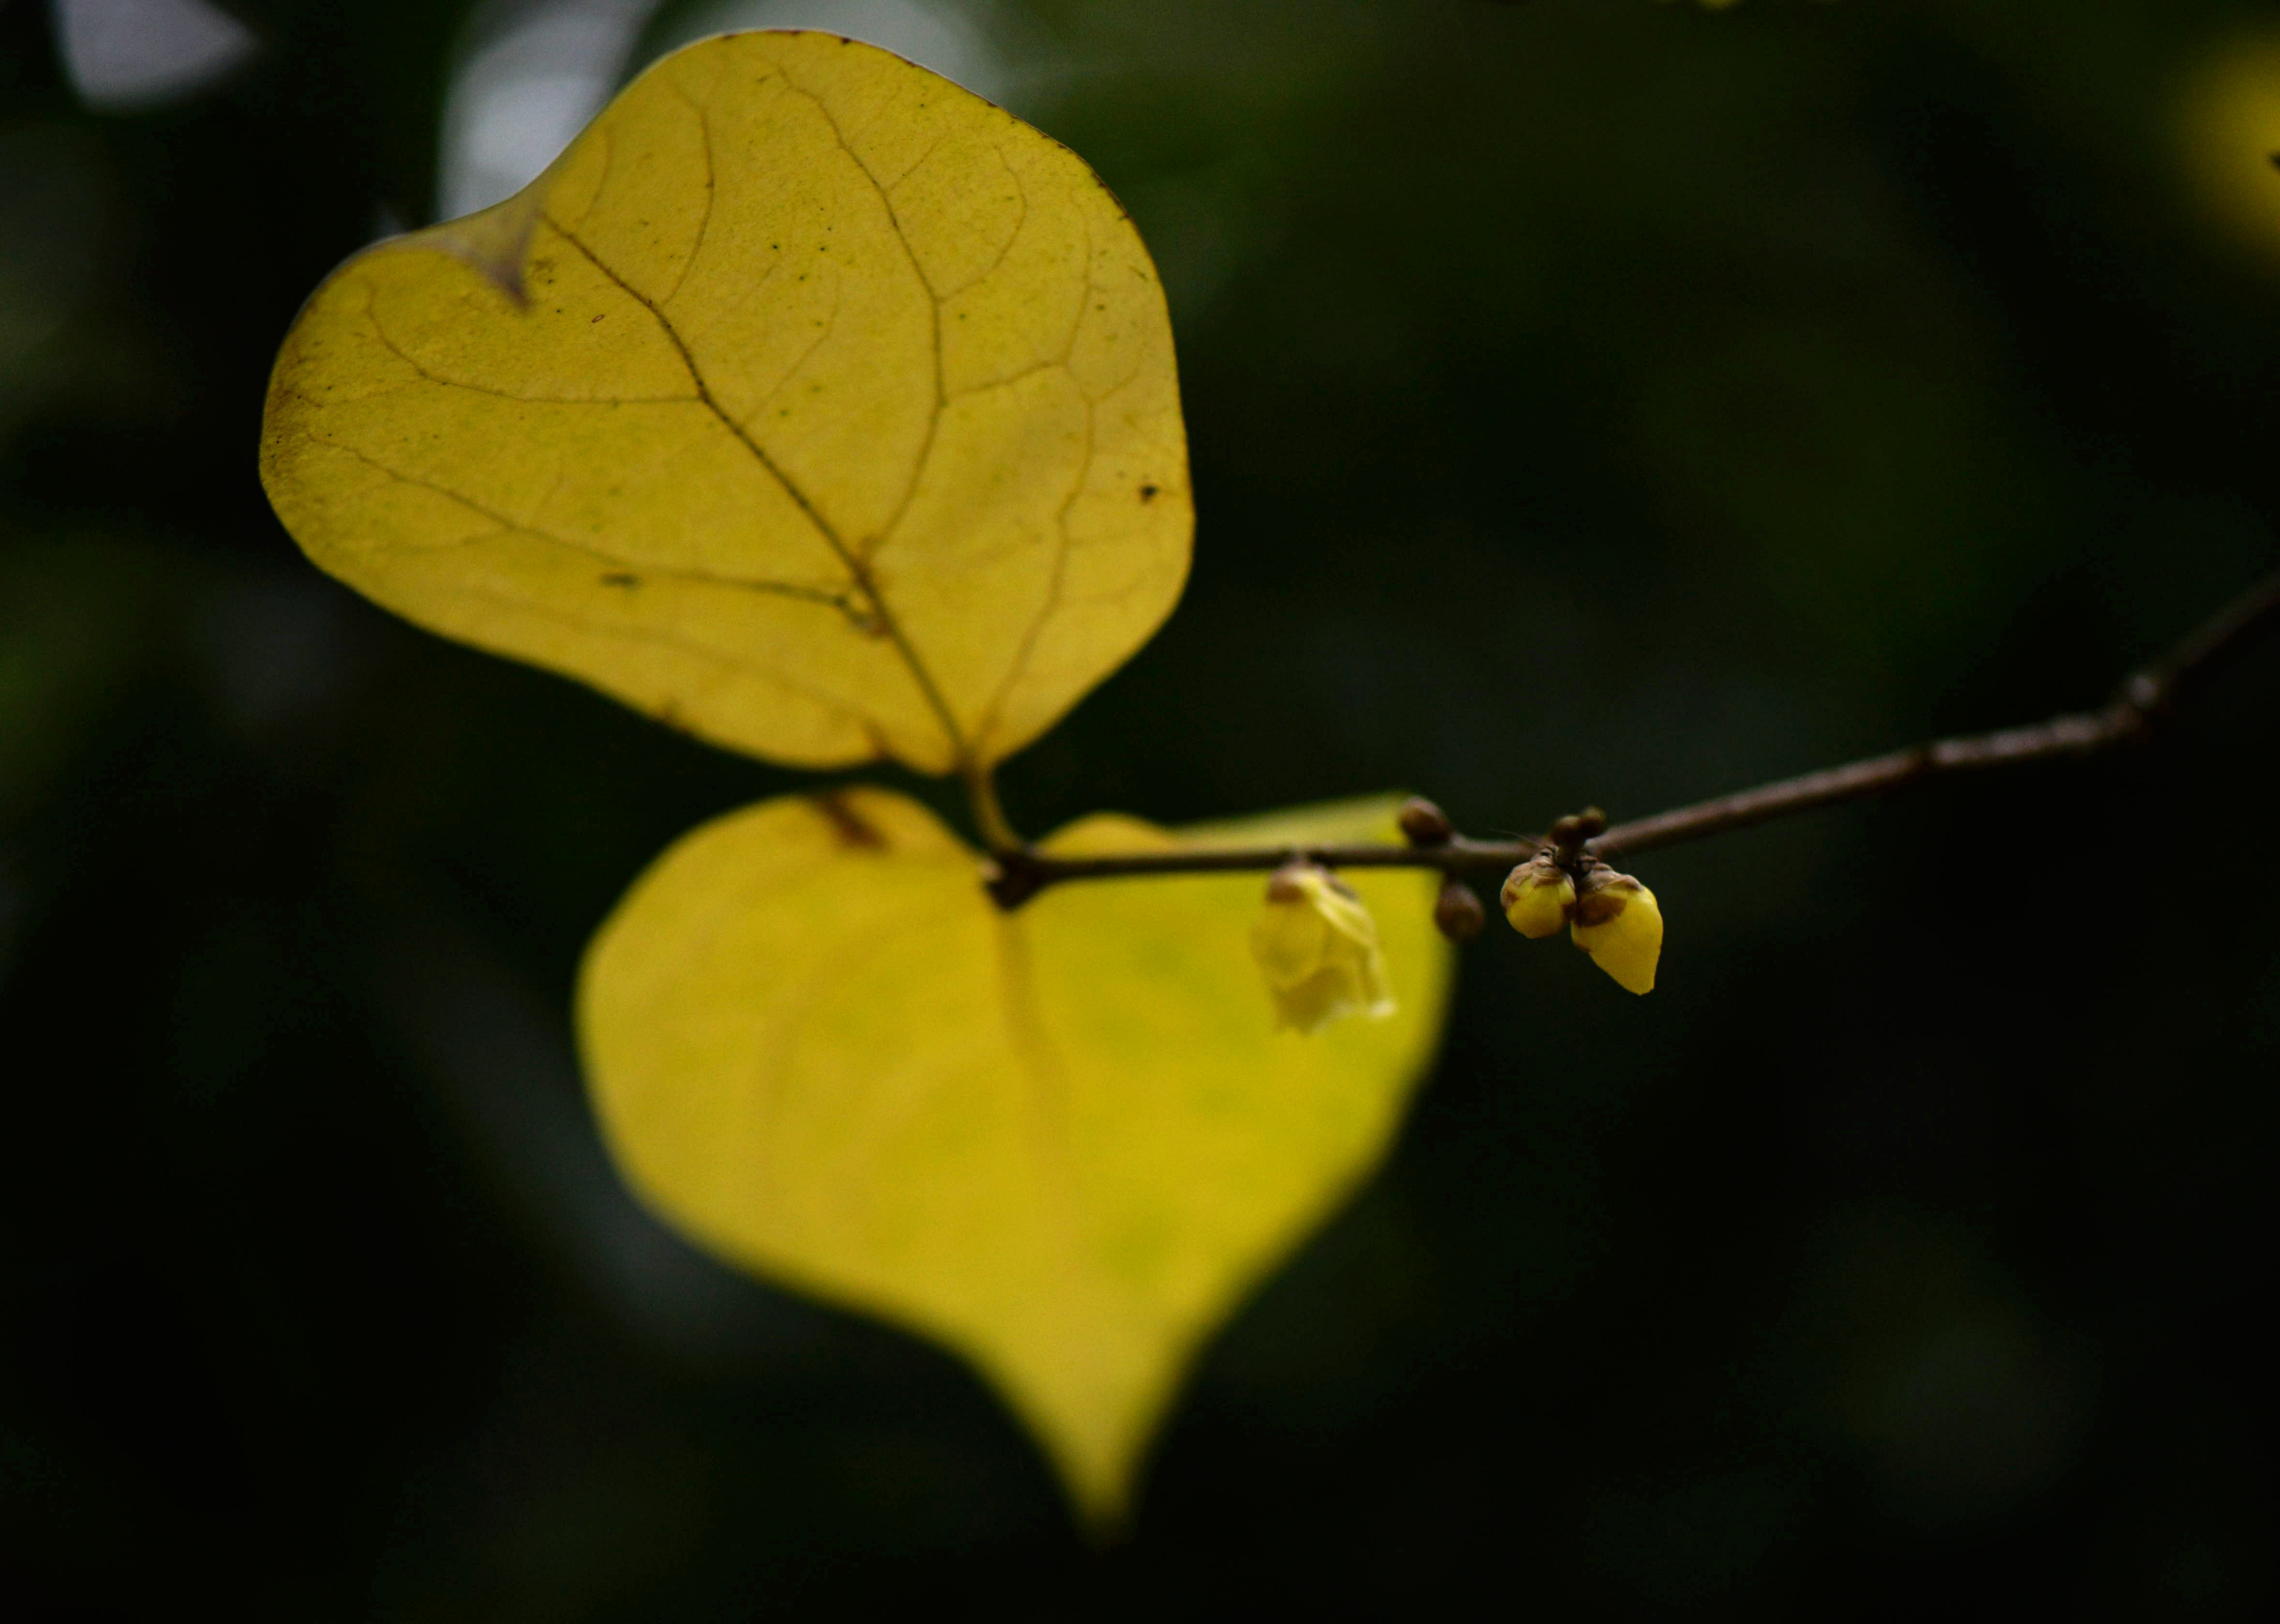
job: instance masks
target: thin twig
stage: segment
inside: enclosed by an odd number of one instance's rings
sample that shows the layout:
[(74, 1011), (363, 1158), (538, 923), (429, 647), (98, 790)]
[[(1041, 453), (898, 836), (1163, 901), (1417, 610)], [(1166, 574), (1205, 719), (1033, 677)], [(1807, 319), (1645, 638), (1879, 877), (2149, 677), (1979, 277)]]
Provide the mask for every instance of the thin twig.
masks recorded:
[(1885, 794), (1931, 777), (2093, 753), (2121, 744), (2143, 742), (2183, 697), (2197, 690), (2230, 658), (2280, 620), (2280, 574), (2276, 573), (2187, 635), (2164, 662), (2128, 677), (2112, 701), (2099, 711), (2063, 715), (2041, 724), (1946, 740), (1805, 775), (1613, 827), (1586, 845), (1595, 857), (1640, 851), (1744, 827), (1812, 808)]
[(1028, 848), (994, 852), (990, 860), (996, 871), (987, 885), (1002, 907), (1013, 908), (1050, 885), (1081, 880), (1242, 871), (1271, 871), (1294, 861), (1309, 861), (1328, 868), (1401, 867), (1438, 869), (1448, 875), (1498, 874), (1534, 855), (1542, 843), (1537, 841), (1476, 842), (1459, 837), (1438, 846), (1413, 847), (1378, 843), (1293, 845), (1228, 849), (1180, 849), (1063, 858)]
[[(1609, 827), (1579, 847), (1584, 857), (1606, 858), (1659, 848), (1835, 804), (1877, 796), (1948, 775), (2093, 753), (2145, 740), (2182, 700), (2196, 693), (2246, 647), (2280, 625), (2280, 573), (2241, 596), (2183, 640), (2164, 661), (2130, 676), (2112, 701), (2100, 710), (2062, 715), (2042, 723), (1934, 743), (1785, 780)], [(1309, 860), (1331, 868), (1399, 867), (1437, 870), (1453, 877), (1490, 876), (1527, 860), (1547, 843), (1539, 839), (1480, 843), (1459, 835), (1437, 844), (1364, 844), (1177, 850), (1080, 857), (1056, 857), (1023, 845), (993, 850), (989, 889), (1000, 905), (1011, 910), (1052, 884), (1090, 879), (1275, 869), (1291, 860)]]

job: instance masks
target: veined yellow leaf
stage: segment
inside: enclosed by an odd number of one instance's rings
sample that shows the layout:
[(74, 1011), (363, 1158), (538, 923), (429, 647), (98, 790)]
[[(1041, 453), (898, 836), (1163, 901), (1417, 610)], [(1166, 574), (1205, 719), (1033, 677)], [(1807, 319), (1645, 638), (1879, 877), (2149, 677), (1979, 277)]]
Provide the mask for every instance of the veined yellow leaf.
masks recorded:
[[(580, 981), (579, 1034), (598, 1116), (622, 1171), (651, 1205), (706, 1248), (757, 1273), (918, 1329), (964, 1354), (990, 1379), (1043, 1441), (1086, 1514), (1113, 1523), (1125, 1506), (1140, 1456), (1198, 1347), (1251, 1288), (1379, 1162), (1439, 1031), (1452, 955), (1430, 921), (1436, 878), (1397, 870), (1346, 876), (1375, 913), (1398, 1007), (1390, 1020), (1342, 1021), (1310, 1036), (1278, 1029), (1249, 948), (1267, 876), (1259, 874), (1080, 882), (1052, 888), (1010, 915), (995, 909), (977, 882), (978, 858), (913, 802), (881, 790), (773, 799), (701, 827), (658, 859), (594, 939)], [(1217, 826), (1185, 839), (1315, 842), (1390, 836), (1396, 803), (1386, 798)], [(1101, 814), (1047, 842), (1055, 850), (1144, 850), (1183, 838), (1128, 818)]]
[(998, 108), (888, 52), (822, 34), (757, 32), (700, 41), (642, 74), (523, 194), (479, 215), (381, 243), (349, 261), (312, 296), (279, 355), (264, 421), (263, 481), (284, 523), (318, 564), (396, 612), (446, 635), (568, 673), (717, 743), (787, 763), (824, 767), (887, 756), (930, 773), (987, 766), (1034, 738), (1155, 631), (1183, 584), (1192, 523), (1169, 327), (1153, 266), (1122, 209), (1081, 159)]

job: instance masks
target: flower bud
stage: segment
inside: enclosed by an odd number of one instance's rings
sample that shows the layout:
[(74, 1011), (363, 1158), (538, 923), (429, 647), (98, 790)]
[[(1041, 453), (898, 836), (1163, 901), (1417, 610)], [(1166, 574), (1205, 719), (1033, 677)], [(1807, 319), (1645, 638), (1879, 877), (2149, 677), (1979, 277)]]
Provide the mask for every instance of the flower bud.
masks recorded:
[(1471, 886), (1453, 877), (1445, 880), (1437, 896), (1434, 912), (1435, 923), (1443, 935), (1454, 942), (1469, 942), (1479, 936), (1485, 925), (1485, 910)]
[(1560, 818), (1553, 823), (1549, 834), (1555, 847), (1565, 850), (1580, 847), (1583, 843), (1604, 832), (1607, 824), (1606, 814), (1598, 807), (1588, 807), (1582, 812)]
[(1275, 1006), (1278, 1025), (1309, 1033), (1342, 1016), (1358, 1013), (1382, 1020), (1395, 1012), (1387, 969), (1373, 920), (1358, 897), (1319, 866), (1296, 861), (1277, 871), (1268, 883), (1265, 909), (1252, 933), (1252, 950)]
[(1524, 936), (1536, 940), (1555, 934), (1568, 920), (1577, 893), (1571, 878), (1558, 864), (1552, 852), (1547, 849), (1511, 872), (1501, 889), (1499, 902), (1510, 924)]
[(1412, 797), (1404, 803), (1398, 814), (1398, 825), (1410, 845), (1422, 847), (1445, 844), (1455, 835), (1454, 827), (1444, 812), (1434, 803), (1422, 797)]
[(1639, 996), (1652, 990), (1663, 935), (1663, 921), (1654, 895), (1635, 879), (1596, 864), (1586, 874), (1574, 909), (1570, 935), (1575, 944), (1623, 988)]

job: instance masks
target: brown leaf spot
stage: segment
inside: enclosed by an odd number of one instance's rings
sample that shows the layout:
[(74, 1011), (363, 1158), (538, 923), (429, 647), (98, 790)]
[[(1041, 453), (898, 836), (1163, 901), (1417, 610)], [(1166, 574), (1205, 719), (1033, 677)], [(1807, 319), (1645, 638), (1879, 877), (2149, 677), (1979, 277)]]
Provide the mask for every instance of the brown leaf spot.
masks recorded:
[(602, 574), (599, 579), (602, 585), (629, 589), (640, 586), (640, 578), (633, 573), (620, 572), (612, 572)]
[(1138, 491), (1139, 498), (1144, 504), (1152, 502), (1159, 492), (1159, 487), (1152, 483), (1141, 485)]

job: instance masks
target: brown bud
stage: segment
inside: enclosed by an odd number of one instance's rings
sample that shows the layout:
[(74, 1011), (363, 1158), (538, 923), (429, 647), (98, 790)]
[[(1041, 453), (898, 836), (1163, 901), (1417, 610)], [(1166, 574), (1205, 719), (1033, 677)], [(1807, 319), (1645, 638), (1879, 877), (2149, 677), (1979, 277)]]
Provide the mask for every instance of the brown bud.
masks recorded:
[(1603, 833), (1607, 826), (1606, 815), (1598, 807), (1588, 807), (1582, 812), (1561, 818), (1552, 826), (1549, 835), (1554, 843), (1562, 848), (1572, 848)]
[(1447, 843), (1455, 835), (1454, 827), (1442, 809), (1429, 800), (1413, 797), (1404, 803), (1398, 814), (1398, 825), (1410, 844), (1420, 847), (1435, 846)]
[(1460, 943), (1468, 942), (1479, 935), (1485, 925), (1485, 910), (1475, 890), (1460, 881), (1452, 878), (1444, 881), (1435, 905), (1435, 924), (1447, 938)]

